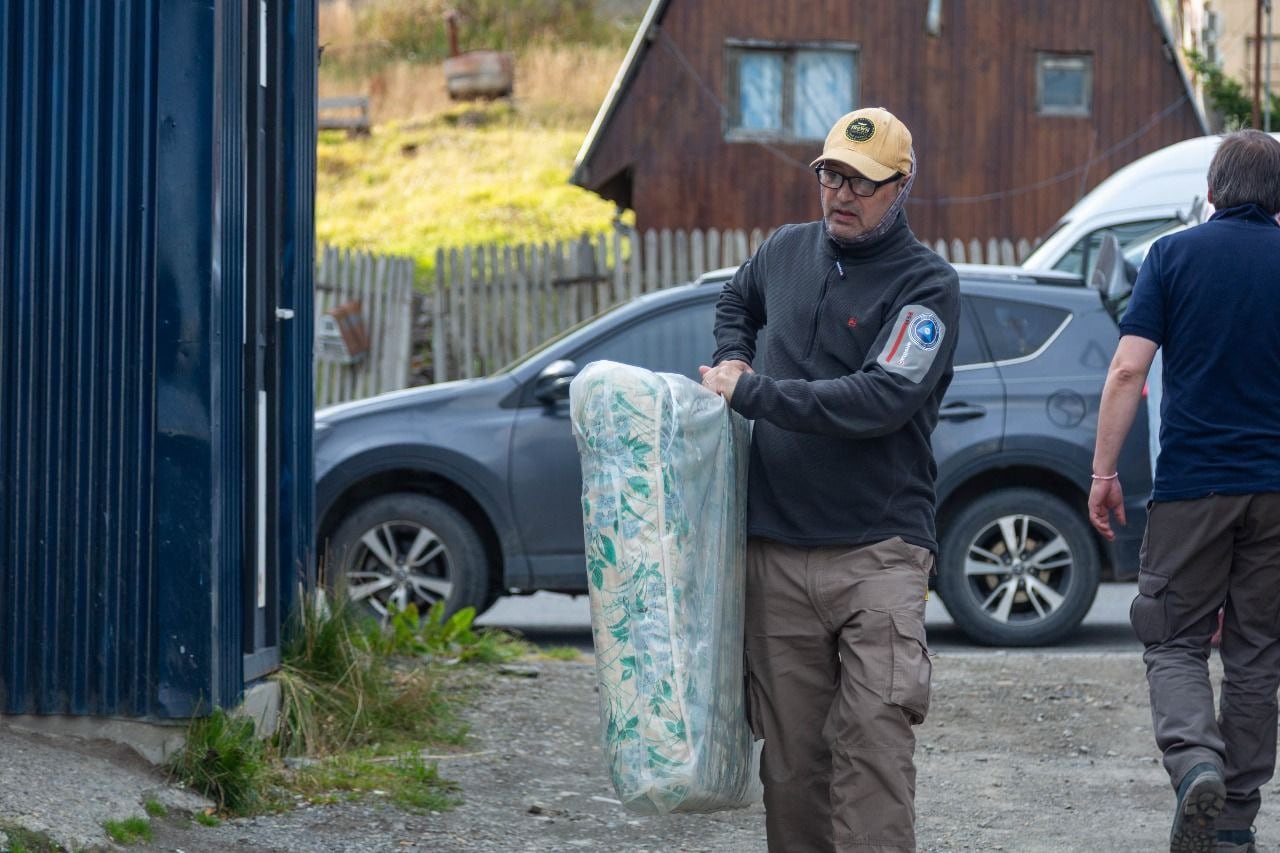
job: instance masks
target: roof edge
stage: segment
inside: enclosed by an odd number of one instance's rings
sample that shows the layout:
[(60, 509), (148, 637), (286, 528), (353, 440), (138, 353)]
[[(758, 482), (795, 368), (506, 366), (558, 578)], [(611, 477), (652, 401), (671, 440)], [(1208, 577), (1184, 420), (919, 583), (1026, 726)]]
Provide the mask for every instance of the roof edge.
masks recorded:
[(638, 71), (641, 59), (653, 30), (671, 0), (651, 0), (650, 4), (619, 70), (575, 158), (573, 171), (569, 183), (587, 188), (587, 163), (595, 152), (604, 130), (620, 103), (623, 95)]
[(1149, 5), (1165, 44), (1172, 53), (1172, 61), (1186, 90), (1187, 96), (1203, 135), (1212, 135), (1203, 105), (1191, 80), (1179, 43), (1174, 37), (1169, 20), (1160, 4), (1160, 0), (1149, 0)]

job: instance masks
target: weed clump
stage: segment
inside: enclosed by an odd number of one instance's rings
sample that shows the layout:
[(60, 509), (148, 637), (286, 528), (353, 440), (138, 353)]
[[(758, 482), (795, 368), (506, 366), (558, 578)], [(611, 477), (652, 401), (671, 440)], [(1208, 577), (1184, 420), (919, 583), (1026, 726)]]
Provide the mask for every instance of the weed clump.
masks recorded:
[(195, 718), (188, 727), (185, 747), (170, 760), (169, 768), (170, 774), (214, 801), (219, 809), (235, 814), (249, 814), (261, 804), (268, 763), (265, 746), (255, 735), (253, 722), (246, 718), (232, 716), (222, 709), (215, 709), (209, 716)]
[(103, 822), (103, 828), (111, 839), (119, 844), (128, 845), (144, 842), (150, 843), (153, 839), (153, 835), (150, 820), (146, 818), (136, 816), (119, 821), (107, 821)]
[(466, 608), (446, 618), (443, 603), (435, 604), (424, 617), (411, 605), (380, 622), (341, 591), (334, 598), (321, 593), (305, 599), (286, 625), (280, 669), (273, 677), (282, 690), (277, 732), (266, 742), (256, 739), (252, 721), (218, 710), (191, 723), (185, 748), (170, 763), (171, 774), (216, 801), (219, 811), (241, 816), (276, 804), (273, 789), (285, 789), (320, 802), (333, 799), (336, 791), (346, 796), (386, 795), (405, 808), (440, 810), (457, 803), (456, 786), (439, 775), (437, 765), (427, 762), (426, 747), (457, 747), (467, 734), (453, 707), (462, 687), (449, 674), (456, 663), (500, 663), (531, 653), (533, 646), (503, 631), (474, 628), (475, 608)]

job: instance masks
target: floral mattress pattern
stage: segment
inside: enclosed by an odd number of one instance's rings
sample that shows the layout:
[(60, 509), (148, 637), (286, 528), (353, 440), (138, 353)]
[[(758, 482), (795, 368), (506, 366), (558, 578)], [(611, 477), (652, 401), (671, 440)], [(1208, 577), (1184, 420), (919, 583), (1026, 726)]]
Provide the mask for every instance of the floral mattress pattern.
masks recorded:
[(636, 813), (705, 812), (745, 806), (758, 796), (751, 735), (744, 715), (743, 636), (748, 425), (721, 398), (684, 377), (605, 361), (589, 363), (573, 380), (570, 397), (573, 429), (582, 460), (586, 556), (605, 745), (615, 788), (625, 806)]

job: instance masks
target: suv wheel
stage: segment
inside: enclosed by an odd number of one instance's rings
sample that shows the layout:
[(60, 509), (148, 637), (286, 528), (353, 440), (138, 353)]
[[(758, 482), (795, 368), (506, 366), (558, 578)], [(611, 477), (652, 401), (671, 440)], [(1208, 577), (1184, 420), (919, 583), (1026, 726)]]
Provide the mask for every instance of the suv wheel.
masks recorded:
[(1053, 494), (1037, 490), (1013, 488), (991, 492), (973, 501), (948, 524), (940, 543), (938, 591), (957, 626), (975, 642), (990, 645), (1024, 646), (1054, 643), (1079, 625), (1096, 597), (1099, 574), (1099, 554), (1084, 515)]
[(330, 541), (329, 564), (337, 569), (326, 573), (330, 579), (340, 580), (352, 600), (364, 604), (375, 613), (385, 617), (392, 607), (401, 611), (412, 602), (423, 615), (435, 602), (444, 600), (446, 615), (471, 605), (481, 611), (487, 604), (487, 565), (482, 544), (474, 529), (458, 511), (436, 498), (412, 493), (383, 495), (365, 503), (340, 523)]

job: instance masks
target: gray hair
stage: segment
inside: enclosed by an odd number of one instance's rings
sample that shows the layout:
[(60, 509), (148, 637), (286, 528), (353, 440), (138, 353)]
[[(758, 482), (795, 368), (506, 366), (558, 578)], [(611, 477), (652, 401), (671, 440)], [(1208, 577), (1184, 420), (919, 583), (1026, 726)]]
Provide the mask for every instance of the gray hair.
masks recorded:
[(1211, 162), (1208, 174), (1208, 186), (1213, 196), (1213, 204), (1219, 209), (1254, 203), (1273, 215), (1280, 212), (1280, 142), (1270, 135), (1256, 129), (1247, 129), (1225, 135)]

